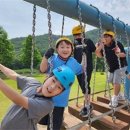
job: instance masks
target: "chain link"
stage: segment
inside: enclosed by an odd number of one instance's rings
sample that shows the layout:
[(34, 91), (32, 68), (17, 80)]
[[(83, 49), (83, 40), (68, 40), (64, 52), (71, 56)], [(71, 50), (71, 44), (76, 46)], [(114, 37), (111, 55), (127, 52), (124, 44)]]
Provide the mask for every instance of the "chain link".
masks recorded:
[(130, 55), (130, 44), (127, 32), (126, 28), (126, 24), (125, 27), (125, 35), (127, 43), (128, 50), (127, 55), (127, 59)]
[[(88, 88), (87, 75), (86, 71), (87, 61), (87, 57), (85, 53), (83, 51), (82, 59), (82, 63), (85, 76), (85, 85), (86, 93), (88, 96)], [(77, 2), (78, 12), (78, 16), (80, 24), (81, 30), (83, 30), (82, 22), (82, 16), (80, 4), (80, 1), (78, 0)], [(84, 38), (83, 31), (82, 32), (81, 34), (82, 38), (82, 47), (84, 48), (86, 46), (84, 42)]]
[(64, 27), (65, 16), (63, 14), (62, 24), (61, 37), (63, 37)]
[[(127, 43), (127, 48), (128, 46), (127, 51), (127, 61), (129, 61), (130, 51), (130, 45), (127, 32), (125, 23), (124, 25), (125, 29), (125, 35)], [(130, 107), (129, 100), (127, 99), (126, 101), (128, 105), (127, 108), (128, 106), (128, 112), (130, 112)], [(124, 81), (124, 87), (125, 93), (124, 91), (124, 96), (128, 98), (127, 96), (126, 94), (125, 83)], [(129, 92), (130, 94), (130, 89)]]
[(50, 130), (53, 130), (53, 111), (49, 114), (50, 122), (49, 126)]
[(31, 57), (31, 75), (33, 75), (33, 68), (34, 56), (35, 42), (35, 32), (36, 18), (36, 5), (34, 5), (33, 8), (33, 20), (32, 33), (32, 44)]
[(50, 1), (48, 0), (46, 0), (47, 5), (47, 9), (48, 15), (47, 13), (48, 23), (48, 33), (49, 37), (48, 35), (49, 43), (49, 47), (52, 47), (52, 35), (51, 24), (51, 20), (50, 7)]
[[(83, 66), (84, 73), (85, 75), (85, 80), (84, 78), (85, 82), (85, 86), (87, 97), (88, 95), (88, 88), (87, 75), (86, 69), (87, 67), (87, 61), (88, 63), (87, 58), (87, 54), (86, 56), (85, 52), (83, 52), (82, 57), (82, 63), (81, 63)], [(80, 1), (79, 0), (77, 1), (78, 11), (78, 16), (80, 24), (81, 30), (83, 30), (85, 29), (85, 23), (83, 28), (82, 23), (82, 16), (80, 4)], [(88, 46), (83, 42), (85, 42), (84, 39), (85, 39), (85, 35), (83, 33), (85, 32), (82, 31), (81, 35), (82, 37), (82, 42), (81, 40), (83, 49), (84, 49), (84, 47)], [(89, 129), (91, 129), (91, 115), (90, 117), (91, 113), (91, 112), (89, 112), (88, 119), (90, 124), (89, 125)], [(88, 110), (90, 111), (90, 109)]]
[[(47, 13), (48, 23), (48, 36), (49, 34), (48, 38), (49, 42), (49, 47), (52, 47), (52, 35), (51, 24), (51, 20), (50, 7), (50, 1), (48, 0), (46, 0), (47, 5), (47, 9), (48, 15)], [(49, 114), (50, 120), (50, 125), (49, 126), (50, 130), (53, 130), (53, 111)]]

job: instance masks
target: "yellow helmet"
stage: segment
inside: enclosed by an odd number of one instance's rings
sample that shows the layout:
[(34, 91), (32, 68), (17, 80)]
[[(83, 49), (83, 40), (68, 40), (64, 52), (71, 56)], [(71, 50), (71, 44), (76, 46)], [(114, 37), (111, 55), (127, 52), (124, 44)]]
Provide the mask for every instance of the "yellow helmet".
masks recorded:
[(80, 25), (76, 26), (72, 29), (72, 34), (74, 35), (79, 34), (85, 32), (85, 28), (80, 26)]
[(73, 44), (71, 40), (69, 38), (65, 37), (63, 37), (59, 38), (56, 42), (56, 49), (61, 41), (66, 41), (71, 44), (71, 45), (73, 49)]
[(111, 31), (106, 31), (102, 34), (105, 35), (109, 35), (113, 37), (115, 36), (115, 33)]

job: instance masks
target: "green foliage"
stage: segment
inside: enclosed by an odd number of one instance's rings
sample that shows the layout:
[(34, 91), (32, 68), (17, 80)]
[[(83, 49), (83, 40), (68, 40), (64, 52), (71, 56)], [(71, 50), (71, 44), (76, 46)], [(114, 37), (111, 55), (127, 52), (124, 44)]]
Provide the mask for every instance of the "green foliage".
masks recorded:
[[(23, 47), (21, 51), (21, 60), (23, 64), (24, 67), (29, 68), (30, 68), (31, 64), (31, 60), (32, 50), (32, 37), (30, 34), (25, 40), (23, 43)], [(34, 55), (33, 59), (34, 63), (34, 68), (35, 68), (40, 64), (41, 60), (41, 58), (42, 58), (39, 50), (37, 50), (39, 49), (35, 47), (34, 50)]]
[(7, 66), (11, 67), (11, 65), (14, 59), (14, 51), (13, 44), (8, 40), (8, 36), (4, 29), (1, 27), (0, 28), (0, 63), (1, 63)]

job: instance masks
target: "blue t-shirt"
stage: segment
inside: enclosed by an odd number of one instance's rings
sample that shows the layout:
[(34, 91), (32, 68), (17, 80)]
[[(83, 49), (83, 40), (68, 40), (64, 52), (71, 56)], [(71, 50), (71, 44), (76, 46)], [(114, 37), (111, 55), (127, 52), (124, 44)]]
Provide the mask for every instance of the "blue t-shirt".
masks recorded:
[[(70, 57), (67, 61), (63, 60), (56, 54), (54, 54), (48, 61), (48, 67), (49, 65), (48, 70), (48, 72), (51, 73), (54, 68), (55, 70), (55, 68), (60, 66), (64, 64), (71, 68), (76, 75), (78, 75), (84, 72), (83, 71), (82, 65), (77, 62), (77, 60), (72, 57)], [(54, 106), (62, 107), (66, 107), (68, 104), (70, 89), (66, 90), (64, 92), (57, 96), (53, 97)]]

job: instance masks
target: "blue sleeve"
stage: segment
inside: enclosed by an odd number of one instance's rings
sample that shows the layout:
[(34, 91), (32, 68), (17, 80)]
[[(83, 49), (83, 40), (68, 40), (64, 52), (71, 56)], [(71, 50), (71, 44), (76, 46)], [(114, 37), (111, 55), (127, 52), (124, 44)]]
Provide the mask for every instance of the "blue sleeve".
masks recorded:
[(77, 60), (72, 57), (70, 57), (70, 59), (67, 63), (66, 65), (70, 67), (74, 72), (77, 76), (78, 75), (82, 73), (83, 73), (83, 68), (81, 64), (77, 62)]
[(48, 59), (48, 68), (46, 72), (46, 73), (50, 74), (52, 71), (54, 67), (54, 62), (53, 62), (55, 58), (55, 55), (54, 55)]

